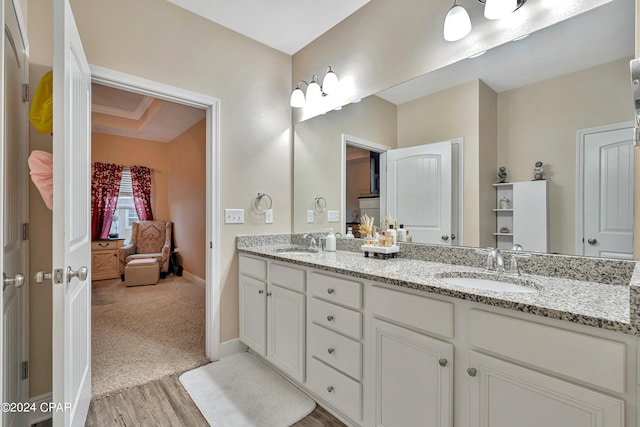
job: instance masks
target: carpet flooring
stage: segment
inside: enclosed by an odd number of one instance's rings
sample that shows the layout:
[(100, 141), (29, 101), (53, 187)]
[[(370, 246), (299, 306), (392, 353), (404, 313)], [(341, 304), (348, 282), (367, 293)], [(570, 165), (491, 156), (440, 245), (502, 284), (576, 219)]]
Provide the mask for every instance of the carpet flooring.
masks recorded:
[(155, 285), (126, 288), (120, 280), (105, 280), (92, 283), (92, 399), (100, 398), (174, 374), (178, 374), (208, 363), (205, 353), (205, 288), (180, 277), (170, 276)]

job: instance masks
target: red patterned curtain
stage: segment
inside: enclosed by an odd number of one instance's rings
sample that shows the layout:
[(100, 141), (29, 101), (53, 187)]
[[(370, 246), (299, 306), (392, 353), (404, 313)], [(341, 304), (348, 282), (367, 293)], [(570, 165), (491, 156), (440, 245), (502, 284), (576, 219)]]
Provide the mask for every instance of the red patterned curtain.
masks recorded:
[(151, 206), (151, 171), (148, 167), (142, 166), (132, 166), (130, 169), (131, 175), (134, 204), (138, 216), (141, 221), (153, 220), (153, 216)]
[(111, 218), (116, 208), (119, 192), (123, 167), (124, 166), (97, 162), (93, 164), (92, 177), (92, 197), (91, 204), (92, 226), (92, 239), (107, 239), (112, 224)]

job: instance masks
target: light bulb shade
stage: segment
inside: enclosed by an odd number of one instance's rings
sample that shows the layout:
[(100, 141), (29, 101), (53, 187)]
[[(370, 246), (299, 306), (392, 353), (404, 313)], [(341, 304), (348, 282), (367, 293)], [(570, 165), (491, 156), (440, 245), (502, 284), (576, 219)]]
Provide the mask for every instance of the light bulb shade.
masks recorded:
[(308, 86), (306, 93), (306, 98), (308, 103), (311, 104), (319, 102), (322, 97), (322, 93), (321, 88), (317, 81), (314, 79)]
[(329, 67), (327, 72), (323, 79), (322, 90), (325, 94), (329, 94), (334, 93), (338, 90), (339, 85), (339, 81), (337, 75), (332, 71), (330, 67)]
[(290, 102), (291, 107), (298, 108), (303, 108), (305, 105), (305, 96), (302, 90), (298, 87), (296, 87), (296, 89), (292, 92)]
[(507, 16), (518, 8), (518, 0), (485, 0), (484, 14), (485, 18), (492, 20), (500, 19)]
[(463, 38), (470, 33), (472, 27), (470, 18), (468, 12), (461, 6), (454, 4), (447, 13), (444, 24), (444, 39), (448, 41), (456, 41)]

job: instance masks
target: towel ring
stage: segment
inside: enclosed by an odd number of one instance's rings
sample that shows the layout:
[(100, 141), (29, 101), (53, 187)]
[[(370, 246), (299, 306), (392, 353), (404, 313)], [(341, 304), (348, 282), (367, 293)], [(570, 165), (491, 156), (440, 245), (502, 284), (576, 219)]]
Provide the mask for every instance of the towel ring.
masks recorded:
[(316, 195), (314, 198), (314, 209), (315, 213), (319, 214), (323, 213), (326, 209), (327, 205), (326, 199), (324, 197)]
[[(269, 195), (265, 193), (259, 192), (257, 195), (256, 199), (254, 201), (254, 205), (256, 209), (259, 213), (264, 214), (269, 210), (271, 209), (272, 205), (272, 199)], [(265, 196), (268, 200), (268, 206), (264, 209), (260, 208), (259, 204), (262, 200)]]

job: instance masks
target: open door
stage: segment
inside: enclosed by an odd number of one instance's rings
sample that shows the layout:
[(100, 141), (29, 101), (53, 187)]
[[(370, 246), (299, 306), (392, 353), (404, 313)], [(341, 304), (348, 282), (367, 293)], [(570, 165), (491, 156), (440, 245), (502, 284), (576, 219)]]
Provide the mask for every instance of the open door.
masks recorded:
[(91, 75), (68, 0), (54, 0), (53, 128), (54, 184), (52, 254), (53, 275), (53, 402), (64, 407), (63, 411), (53, 411), (53, 426), (84, 426), (91, 397), (91, 315), (90, 250), (91, 244), (90, 221), (90, 141)]
[[(28, 401), (28, 321), (27, 317), (28, 303), (28, 281), (24, 276), (28, 269), (28, 243), (23, 228), (28, 221), (28, 173), (26, 169), (28, 141), (27, 103), (22, 96), (23, 85), (28, 79), (28, 61), (23, 34), (18, 23), (17, 12), (13, 0), (3, 0), (1, 14), (4, 29), (2, 46), (4, 66), (0, 68), (2, 100), (0, 118), (1, 127), (0, 158), (0, 187), (2, 194), (0, 205), (0, 239), (2, 246), (0, 253), (0, 268), (3, 278), (2, 292), (0, 296), (0, 305), (2, 312), (0, 319), (0, 400), (4, 404), (20, 404)], [(3, 408), (0, 418), (0, 426), (22, 426), (27, 424), (26, 411), (17, 411), (15, 407)]]
[(452, 229), (452, 141), (446, 141), (418, 146), (386, 151), (386, 214), (395, 218), (408, 229), (414, 242), (451, 245), (453, 240)]

